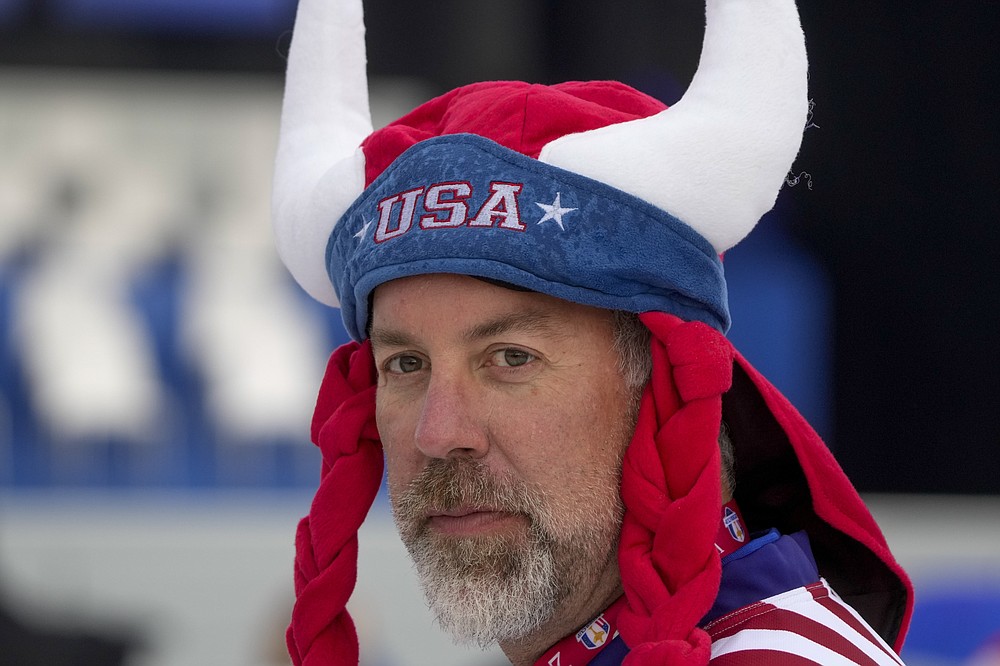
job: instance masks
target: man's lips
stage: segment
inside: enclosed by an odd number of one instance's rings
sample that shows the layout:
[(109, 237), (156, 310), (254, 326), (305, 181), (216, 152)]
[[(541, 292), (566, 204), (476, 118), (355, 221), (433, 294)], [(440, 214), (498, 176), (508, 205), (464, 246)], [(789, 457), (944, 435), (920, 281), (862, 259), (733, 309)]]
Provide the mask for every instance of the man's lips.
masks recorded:
[(484, 508), (463, 508), (441, 511), (433, 511), (428, 514), (427, 518), (429, 526), (437, 532), (454, 536), (469, 536), (513, 529), (517, 524), (527, 524), (527, 517), (520, 513), (482, 507)]

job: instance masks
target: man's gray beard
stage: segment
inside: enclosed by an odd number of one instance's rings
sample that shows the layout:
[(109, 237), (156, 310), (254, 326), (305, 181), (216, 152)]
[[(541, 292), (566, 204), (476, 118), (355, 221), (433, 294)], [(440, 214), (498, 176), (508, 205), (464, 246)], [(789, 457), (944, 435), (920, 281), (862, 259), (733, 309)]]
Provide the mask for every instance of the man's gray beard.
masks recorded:
[(457, 641), (486, 647), (495, 642), (515, 639), (528, 635), (549, 619), (564, 592), (557, 578), (556, 565), (551, 546), (533, 529), (526, 545), (513, 544), (511, 536), (497, 536), (457, 539), (437, 538), (426, 531), (408, 547), (429, 605), (435, 613), (438, 623)]
[[(414, 562), (427, 601), (442, 628), (458, 642), (479, 644), (484, 647), (496, 642), (515, 641), (532, 633), (546, 623), (578, 582), (595, 578), (614, 555), (622, 511), (615, 487), (610, 494), (593, 491), (589, 496), (587, 509), (577, 502), (565, 507), (551, 507), (539, 494), (514, 479), (496, 479), (484, 465), (469, 459), (433, 460), (401, 494), (392, 497), (394, 516), (402, 538)], [(425, 517), (428, 511), (450, 510), (460, 506), (488, 507), (525, 516), (530, 524), (526, 534), (504, 534), (457, 538), (440, 535), (430, 530)]]

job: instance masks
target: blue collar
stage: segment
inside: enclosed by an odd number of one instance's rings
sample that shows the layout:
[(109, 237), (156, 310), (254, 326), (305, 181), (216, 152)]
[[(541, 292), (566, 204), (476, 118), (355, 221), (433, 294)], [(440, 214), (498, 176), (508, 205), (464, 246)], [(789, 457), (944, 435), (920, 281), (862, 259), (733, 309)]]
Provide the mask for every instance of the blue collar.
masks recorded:
[[(817, 581), (819, 574), (806, 533), (802, 531), (782, 537), (777, 530), (773, 529), (754, 539), (722, 560), (723, 567), (719, 593), (712, 608), (701, 622), (702, 626), (731, 612), (753, 603)], [(629, 649), (619, 635), (614, 641), (590, 662), (587, 666), (620, 666)]]
[(719, 593), (710, 611), (702, 620), (703, 625), (749, 604), (818, 581), (819, 575), (806, 533), (802, 531), (786, 536), (780, 535), (776, 529), (772, 529), (721, 560), (723, 567)]

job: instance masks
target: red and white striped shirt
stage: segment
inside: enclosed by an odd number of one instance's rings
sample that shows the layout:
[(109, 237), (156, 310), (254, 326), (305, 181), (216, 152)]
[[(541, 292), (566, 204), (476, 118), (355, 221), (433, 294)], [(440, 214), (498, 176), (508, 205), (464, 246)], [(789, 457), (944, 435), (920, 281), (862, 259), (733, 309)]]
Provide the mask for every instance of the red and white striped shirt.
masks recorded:
[(903, 662), (866, 622), (829, 587), (823, 579), (815, 583), (788, 591), (738, 609), (712, 622), (704, 628), (712, 638), (711, 666), (799, 666), (819, 664), (823, 666), (902, 666)]

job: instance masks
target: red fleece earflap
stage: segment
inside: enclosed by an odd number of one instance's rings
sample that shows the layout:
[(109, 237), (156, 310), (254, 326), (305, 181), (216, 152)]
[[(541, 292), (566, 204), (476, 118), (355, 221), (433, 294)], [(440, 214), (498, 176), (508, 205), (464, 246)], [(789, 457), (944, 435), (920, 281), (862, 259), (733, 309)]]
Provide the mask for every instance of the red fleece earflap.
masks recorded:
[(376, 374), (369, 342), (361, 344), (350, 343), (337, 349), (331, 357), (318, 397), (312, 425), (312, 439), (321, 448), (323, 463), (320, 483), (308, 515), (300, 522), (296, 537), (295, 580), (296, 600), (286, 638), (288, 649), (295, 666), (358, 666), (359, 650), (356, 630), (346, 607), (357, 578), (358, 542), (357, 533), (379, 490), (383, 466), (383, 454), (375, 422), (375, 396)]
[(625, 457), (622, 481), (622, 497), (626, 508), (619, 550), (620, 568), (628, 605), (620, 617), (622, 636), (631, 650), (624, 663), (628, 666), (652, 665), (707, 664), (710, 658), (710, 637), (697, 626), (717, 596), (722, 566), (713, 543), (722, 502), (718, 438), (721, 419), (721, 396), (731, 386), (733, 350), (723, 335), (702, 323), (691, 323), (663, 313), (645, 313), (640, 318), (652, 334), (653, 376), (644, 394), (636, 431)]
[[(752, 526), (755, 521), (751, 514), (765, 516), (766, 526), (779, 527), (788, 531), (807, 530), (820, 573), (837, 591), (897, 652), (901, 649), (913, 611), (913, 587), (908, 577), (892, 555), (881, 530), (827, 446), (787, 399), (741, 356), (736, 354), (733, 362), (740, 371), (734, 379), (734, 399), (744, 403), (740, 410), (744, 419), (750, 420), (742, 426), (754, 435), (754, 459), (741, 458), (737, 443), (737, 467), (742, 471), (737, 491), (741, 507)], [(770, 473), (757, 474), (757, 469), (770, 465), (787, 465), (790, 457), (801, 470), (801, 481), (791, 472), (778, 480)], [(801, 505), (804, 493), (812, 500), (806, 508)]]

